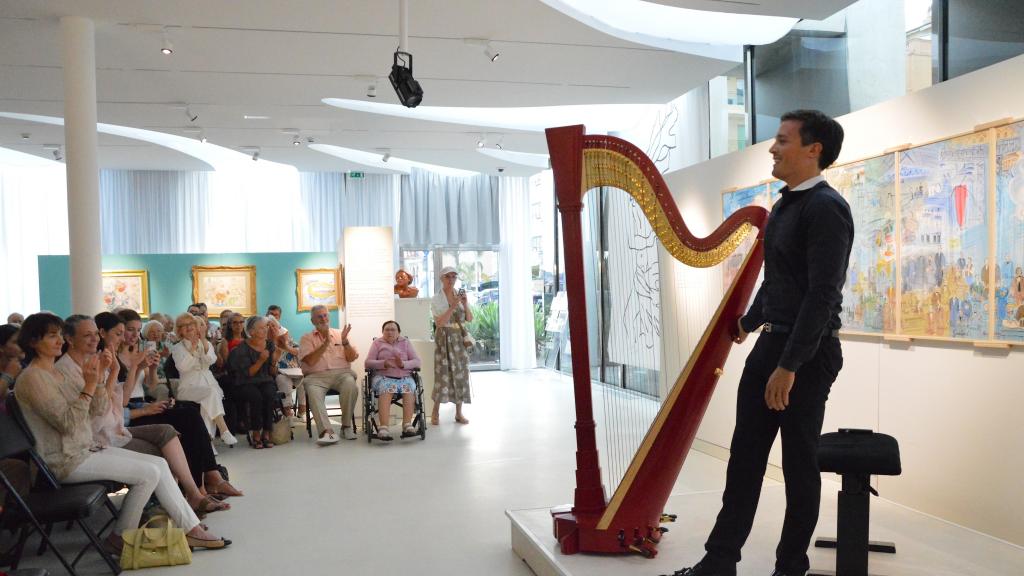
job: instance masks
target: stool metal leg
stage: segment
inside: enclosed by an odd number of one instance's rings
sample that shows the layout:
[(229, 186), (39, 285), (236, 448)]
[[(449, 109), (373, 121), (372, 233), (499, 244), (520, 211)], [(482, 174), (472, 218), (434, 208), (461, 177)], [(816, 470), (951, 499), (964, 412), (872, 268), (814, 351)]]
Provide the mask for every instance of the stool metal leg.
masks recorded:
[(837, 545), (836, 576), (866, 576), (868, 561), (868, 537), (870, 494), (867, 488), (869, 480), (868, 476), (845, 474), (843, 478), (843, 488), (838, 497)]

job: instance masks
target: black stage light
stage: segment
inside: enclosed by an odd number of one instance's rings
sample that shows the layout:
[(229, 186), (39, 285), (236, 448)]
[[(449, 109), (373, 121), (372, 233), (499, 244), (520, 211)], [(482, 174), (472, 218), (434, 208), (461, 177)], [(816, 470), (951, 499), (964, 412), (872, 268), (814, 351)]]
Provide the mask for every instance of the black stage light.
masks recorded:
[[(412, 54), (406, 52), (396, 51), (394, 54), (394, 63), (390, 74), (389, 79), (402, 105), (411, 108), (418, 106), (422, 102), (423, 91), (420, 85), (413, 77), (413, 69)], [(409, 63), (406, 65), (400, 61), (400, 56)]]

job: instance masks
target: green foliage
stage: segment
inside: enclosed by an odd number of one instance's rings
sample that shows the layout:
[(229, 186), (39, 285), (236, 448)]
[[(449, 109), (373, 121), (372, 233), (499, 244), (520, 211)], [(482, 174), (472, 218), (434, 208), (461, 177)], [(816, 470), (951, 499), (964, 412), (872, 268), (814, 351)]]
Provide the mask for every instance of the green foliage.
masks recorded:
[(538, 351), (542, 350), (546, 342), (548, 333), (545, 331), (546, 317), (543, 306), (539, 304), (534, 306), (534, 326), (536, 347)]
[(476, 348), (489, 358), (497, 354), (500, 342), (499, 306), (497, 301), (479, 306), (472, 305), (473, 321), (467, 325), (467, 329), (476, 341)]

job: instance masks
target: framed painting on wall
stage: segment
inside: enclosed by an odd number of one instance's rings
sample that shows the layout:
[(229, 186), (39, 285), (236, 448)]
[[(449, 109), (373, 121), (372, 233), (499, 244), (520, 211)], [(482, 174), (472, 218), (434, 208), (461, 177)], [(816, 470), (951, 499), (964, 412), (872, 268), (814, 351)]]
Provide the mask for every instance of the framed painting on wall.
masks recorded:
[[(995, 339), (1019, 342), (1024, 342), (1024, 121), (996, 128), (996, 253), (994, 274), (995, 280)], [(988, 271), (984, 270), (981, 278), (988, 278)]]
[(148, 317), (150, 309), (149, 302), (148, 270), (115, 270), (102, 272), (102, 287), (105, 310), (110, 311), (121, 308), (127, 308), (137, 311), (141, 317)]
[(988, 133), (982, 132), (941, 141), (900, 152), (900, 231), (901, 331), (904, 335), (979, 340), (988, 338), (988, 287), (983, 272), (989, 257), (988, 181), (990, 148)]
[(256, 299), (256, 266), (192, 266), (193, 302), (206, 303), (210, 317), (215, 317), (225, 310), (231, 310), (249, 316), (257, 314)]
[(888, 154), (831, 168), (826, 171), (826, 179), (849, 203), (854, 220), (854, 236), (843, 294), (842, 328), (846, 331), (880, 334), (896, 332), (896, 316), (895, 155)]
[[(753, 186), (722, 192), (722, 211), (723, 221), (739, 209), (750, 206), (762, 206), (770, 211), (771, 207), (768, 190), (765, 184), (760, 184)], [(754, 243), (756, 238), (753, 234), (748, 236), (722, 264), (723, 290), (727, 291), (741, 268), (742, 264)]]
[(311, 310), (313, 306), (321, 305), (326, 306), (330, 309), (344, 308), (344, 293), (341, 269), (340, 268), (296, 269), (297, 311), (302, 312)]

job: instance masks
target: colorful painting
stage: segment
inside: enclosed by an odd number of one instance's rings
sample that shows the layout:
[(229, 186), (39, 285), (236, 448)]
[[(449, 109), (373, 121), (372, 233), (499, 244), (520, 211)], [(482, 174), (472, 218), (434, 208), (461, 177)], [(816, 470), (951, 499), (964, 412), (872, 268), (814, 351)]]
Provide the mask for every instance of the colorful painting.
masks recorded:
[[(769, 198), (766, 186), (761, 184), (728, 192), (722, 193), (723, 213), (723, 220), (727, 218), (741, 208), (754, 205), (763, 207), (770, 210)], [(722, 263), (723, 287), (727, 291), (738, 272), (747, 254), (753, 245), (755, 238), (752, 234)]]
[(297, 308), (299, 312), (311, 310), (313, 306), (322, 305), (331, 308), (344, 308), (344, 300), (340, 272), (338, 268), (326, 269), (296, 269), (297, 303)]
[[(995, 340), (1024, 341), (1024, 156), (1024, 122), (996, 128), (996, 232), (995, 303)], [(987, 269), (982, 277), (987, 279)]]
[(787, 185), (783, 182), (778, 180), (773, 180), (768, 184), (769, 192), (769, 205), (766, 207), (770, 210), (773, 205), (781, 198), (781, 189)]
[(192, 266), (193, 290), (193, 301), (206, 303), (210, 317), (216, 317), (224, 310), (231, 310), (249, 316), (257, 314), (256, 299), (256, 273), (255, 266)]
[(988, 286), (983, 270), (988, 257), (988, 178), (990, 146), (987, 132), (981, 132), (900, 152), (900, 215), (902, 292), (901, 297), (901, 333), (908, 335), (934, 336), (979, 340), (988, 338)]
[(118, 271), (103, 271), (102, 276), (102, 287), (105, 310), (110, 311), (123, 308), (128, 308), (138, 312), (141, 317), (149, 317), (149, 303), (148, 270), (120, 270)]
[(832, 168), (825, 173), (827, 182), (841, 193), (850, 205), (854, 221), (855, 232), (843, 294), (842, 326), (844, 330), (871, 333), (895, 332), (896, 310), (895, 157), (891, 154)]

